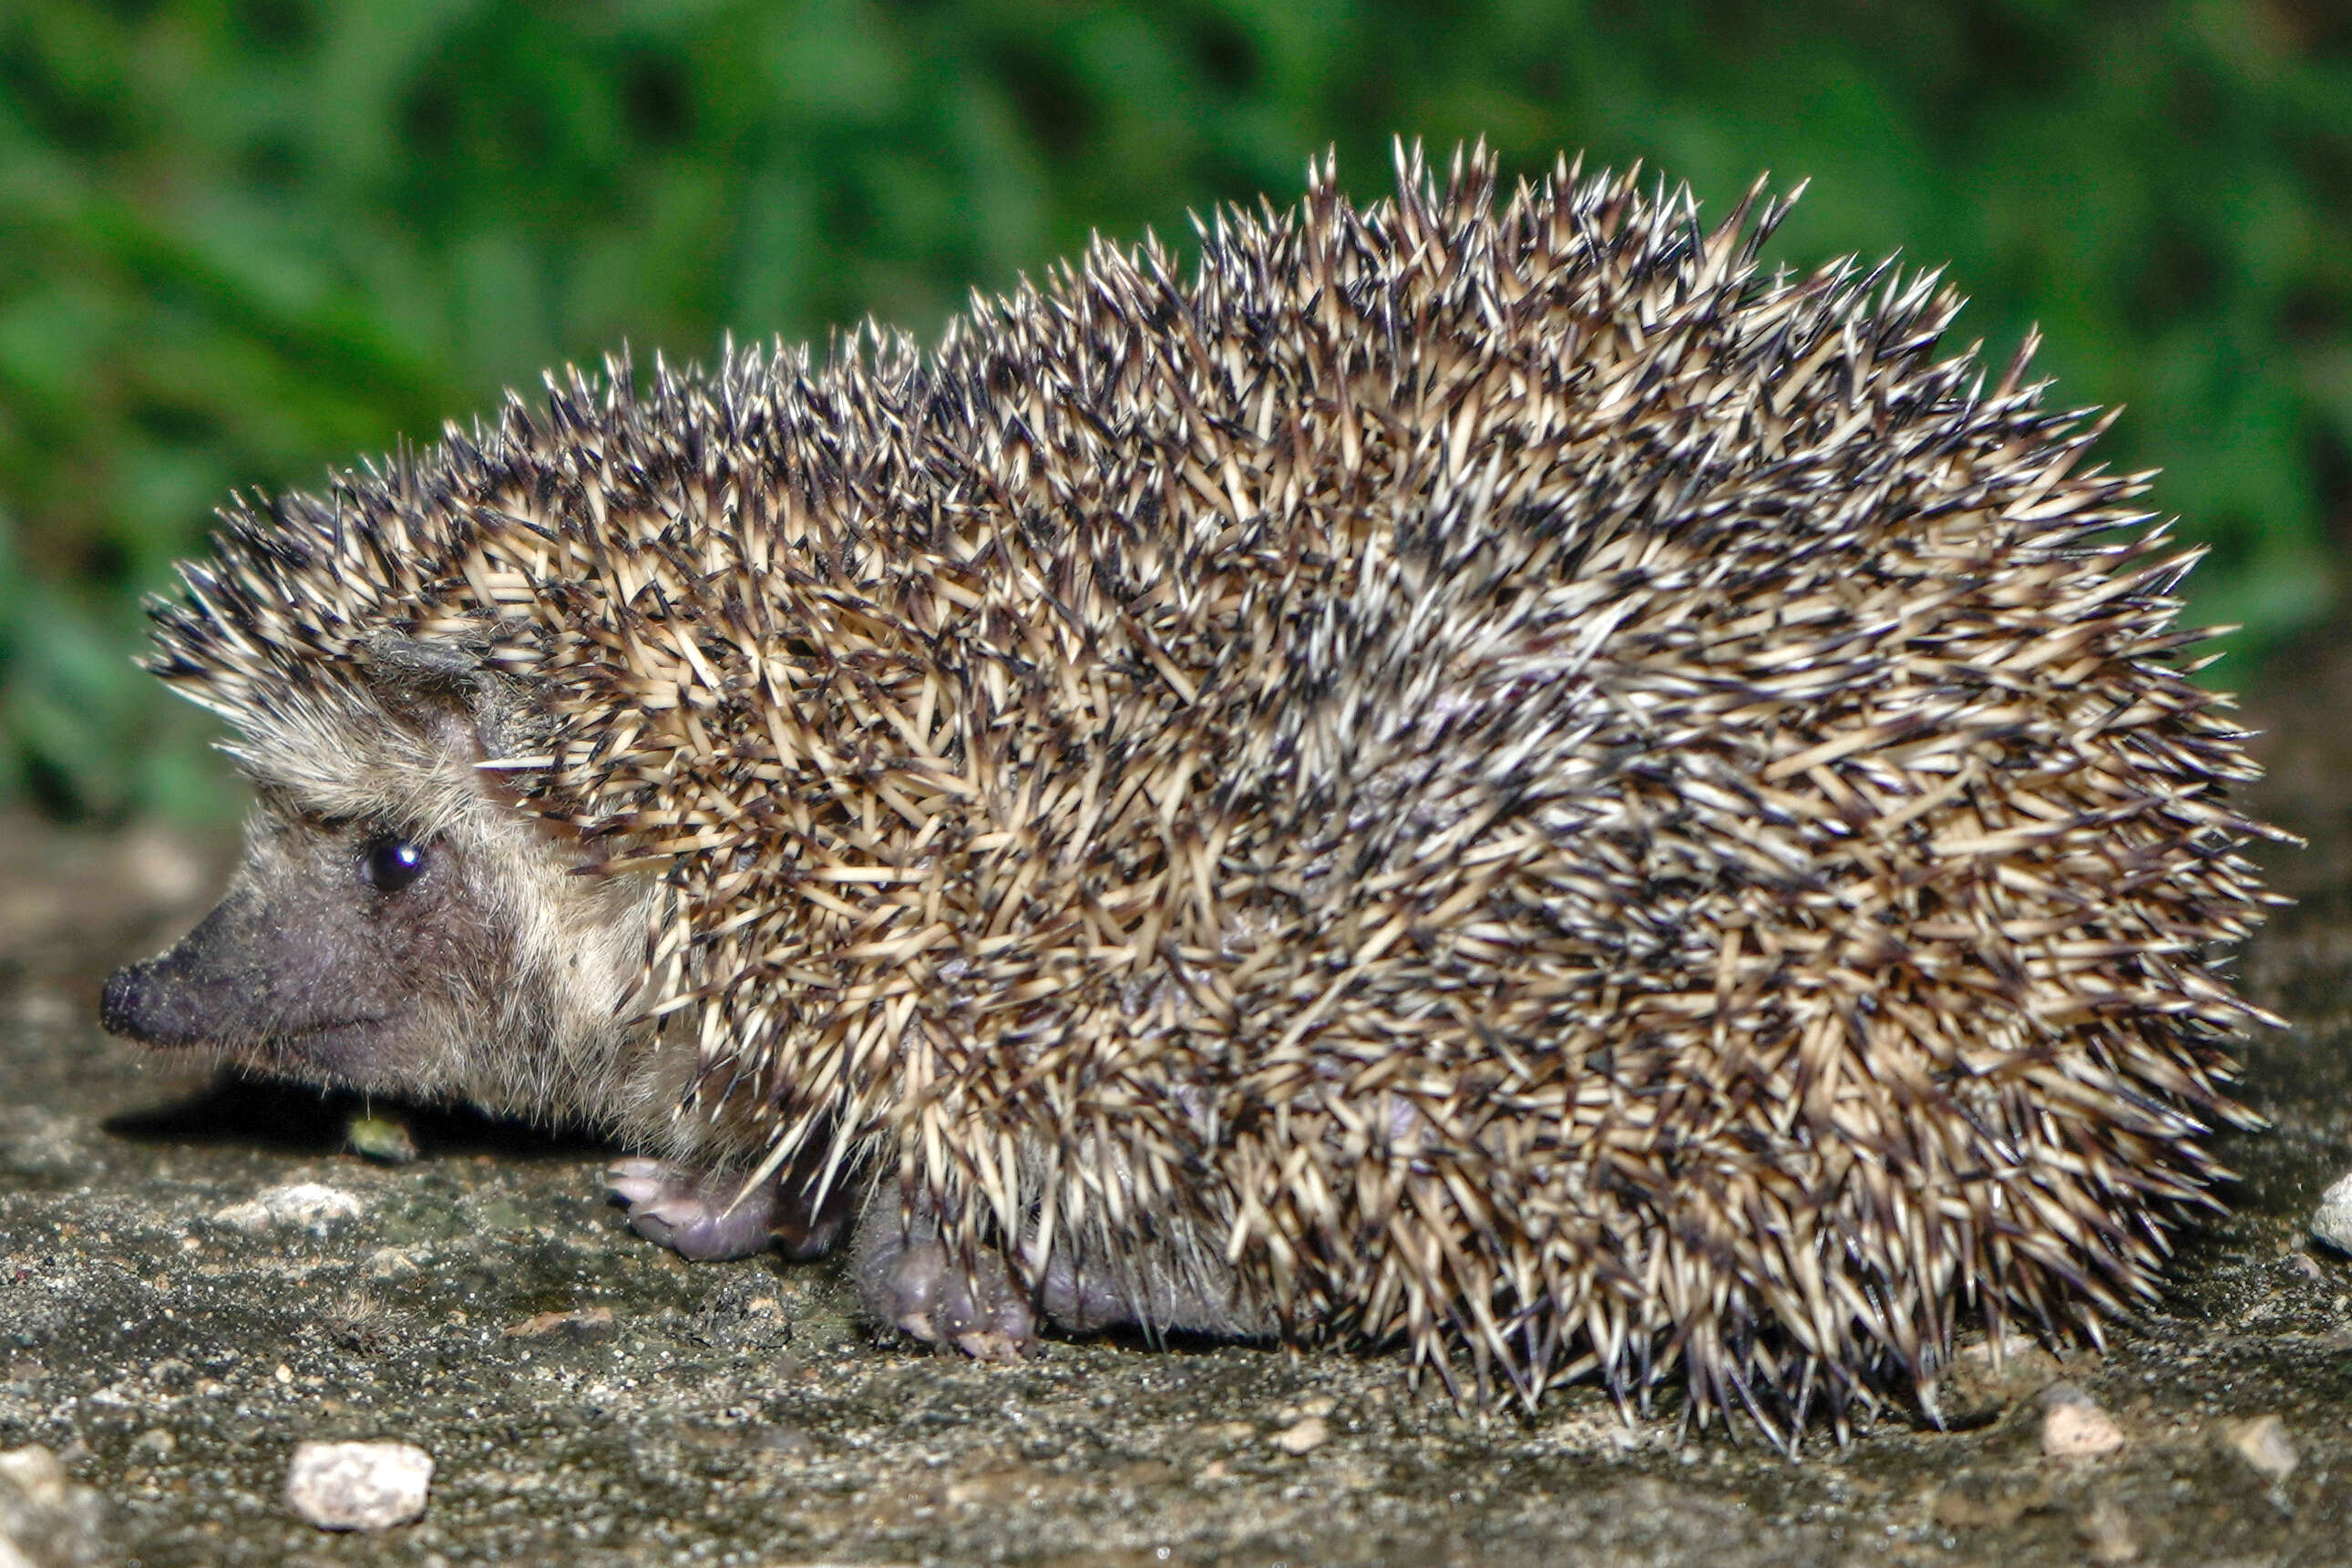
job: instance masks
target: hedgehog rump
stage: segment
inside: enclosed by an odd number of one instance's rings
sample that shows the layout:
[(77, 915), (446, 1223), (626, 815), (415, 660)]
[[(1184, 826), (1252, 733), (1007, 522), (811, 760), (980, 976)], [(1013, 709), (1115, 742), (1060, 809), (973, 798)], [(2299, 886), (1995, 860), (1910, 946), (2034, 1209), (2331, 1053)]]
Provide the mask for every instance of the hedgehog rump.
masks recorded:
[(549, 402), (263, 511), (239, 507), (183, 604), (159, 606), (159, 672), (251, 737), (331, 693), (373, 637), (461, 645), (482, 679), (529, 694), (528, 744), (496, 761), (523, 810), (658, 881), (638, 1001), (646, 1029), (699, 1055), (681, 1116), (737, 1126), (767, 1163), (870, 1174), (968, 1252), (998, 1249), (1034, 1291), (1055, 1260), (1122, 1281), (1139, 1237), (1236, 1278), (1287, 1335), (1411, 1342), (1418, 1362), (1533, 1399), (1561, 1378), (1594, 1375), (1623, 1398), (1679, 1375), (1699, 1417), (1742, 1409), (1778, 1437), (1892, 1387), (1932, 1403), (1960, 1312), (2053, 1333), (2089, 1329), (2152, 1293), (2168, 1223), (2210, 1197), (2210, 1124), (2249, 1119), (2227, 1094), (2229, 1037), (2263, 1021), (2215, 967), (2263, 903), (2226, 789), (2253, 777), (2238, 729), (2174, 664), (2179, 557), (2136, 504), (2146, 479), (2081, 465), (2100, 424), (2045, 408), (2022, 351), (1997, 381), (1939, 345), (1959, 301), (1936, 280), (1840, 264), (1800, 279), (1759, 269), (1778, 203), (1702, 227), (1690, 193), (1560, 168), (1499, 204), (1483, 149), (1438, 179), (1406, 154), (1395, 199), (1356, 209), (1319, 168), (1297, 208), (1218, 217), (1188, 278), (1159, 246), (1109, 248), (963, 317), (929, 355), (871, 330), (814, 367), (804, 353), (730, 351), (718, 371), (551, 380)]

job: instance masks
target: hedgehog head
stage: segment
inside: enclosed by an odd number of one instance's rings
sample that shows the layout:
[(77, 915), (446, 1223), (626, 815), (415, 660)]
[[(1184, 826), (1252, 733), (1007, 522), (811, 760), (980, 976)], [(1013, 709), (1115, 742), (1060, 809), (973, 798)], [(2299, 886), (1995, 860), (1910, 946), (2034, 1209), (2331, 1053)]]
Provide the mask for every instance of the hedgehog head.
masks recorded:
[(237, 687), (229, 701), (216, 680), (203, 689), (236, 731), (227, 747), (256, 791), (242, 863), (219, 906), (168, 953), (117, 972), (106, 988), (104, 1016), (110, 1029), (157, 1047), (205, 1047), (272, 1075), (428, 1098), (449, 1097), (541, 1115), (607, 1117), (614, 1056), (625, 1047), (621, 1001), (641, 963), (644, 890), (633, 877), (598, 877), (593, 849), (516, 809), (500, 764), (544, 736), (547, 723), (529, 683), (489, 662), (489, 639), (460, 631), (424, 638), (384, 631), (352, 639), (331, 656), (280, 657), (272, 679)]

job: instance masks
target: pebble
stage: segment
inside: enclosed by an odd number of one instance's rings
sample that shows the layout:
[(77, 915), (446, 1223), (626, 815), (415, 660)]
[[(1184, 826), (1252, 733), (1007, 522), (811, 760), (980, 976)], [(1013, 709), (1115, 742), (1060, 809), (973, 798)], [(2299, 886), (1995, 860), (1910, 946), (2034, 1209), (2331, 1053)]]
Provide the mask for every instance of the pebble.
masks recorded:
[(2352, 1173), (2338, 1179), (2324, 1192), (2309, 1228), (2314, 1238), (2340, 1251), (2352, 1253)]
[(2065, 1459), (2092, 1458), (2111, 1453), (2124, 1446), (2124, 1435), (2110, 1416), (2077, 1385), (2061, 1382), (2045, 1390), (2041, 1437), (2043, 1452), (2051, 1458)]
[(1328, 1422), (1321, 1416), (1313, 1416), (1301, 1420), (1290, 1427), (1274, 1434), (1270, 1439), (1275, 1446), (1294, 1456), (1303, 1455), (1319, 1447), (1328, 1440), (1329, 1434)]
[(609, 1305), (560, 1312), (547, 1312), (509, 1325), (500, 1331), (502, 1337), (530, 1339), (562, 1333), (576, 1338), (583, 1338), (610, 1331), (614, 1324), (614, 1313)]
[(328, 1530), (382, 1530), (411, 1522), (424, 1513), (435, 1462), (425, 1450), (404, 1442), (304, 1442), (296, 1447), (286, 1486), (286, 1501), (294, 1512), (310, 1523)]
[(368, 1259), (367, 1269), (371, 1277), (380, 1280), (400, 1279), (420, 1273), (421, 1267), (410, 1252), (396, 1247), (386, 1246), (375, 1249)]
[(2256, 1472), (2271, 1481), (2284, 1481), (2293, 1471), (2300, 1460), (2281, 1417), (2273, 1413), (2231, 1425), (2228, 1435), (2229, 1447)]
[(89, 1568), (114, 1560), (105, 1550), (102, 1539), (103, 1504), (92, 1489), (73, 1482), (58, 1457), (43, 1447), (32, 1446), (0, 1452), (0, 1564), (9, 1568)]
[(336, 1224), (360, 1218), (365, 1207), (357, 1196), (342, 1189), (320, 1184), (304, 1183), (267, 1189), (253, 1199), (220, 1209), (211, 1217), (215, 1223), (252, 1234), (280, 1228), (304, 1228), (322, 1234)]

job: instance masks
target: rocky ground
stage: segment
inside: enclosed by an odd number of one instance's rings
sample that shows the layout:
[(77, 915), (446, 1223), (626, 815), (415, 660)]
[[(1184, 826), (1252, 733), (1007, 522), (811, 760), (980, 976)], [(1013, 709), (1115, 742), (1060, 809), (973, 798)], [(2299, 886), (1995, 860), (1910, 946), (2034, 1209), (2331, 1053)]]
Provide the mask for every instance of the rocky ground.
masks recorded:
[[(2320, 1191), (2352, 1158), (2352, 656), (2319, 651), (2262, 710), (2279, 727), (2265, 807), (2314, 840), (2278, 870), (2305, 903), (2275, 922), (2244, 966), (2251, 988), (2294, 1026), (2250, 1049), (2248, 1094), (2276, 1128), (2225, 1145), (2242, 1178), (2231, 1215), (2186, 1238), (2164, 1306), (2116, 1333), (2104, 1354), (2015, 1346), (2000, 1367), (1972, 1345), (1944, 1395), (1961, 1428), (1937, 1433), (1890, 1414), (1842, 1447), (1822, 1437), (1793, 1463), (1749, 1439), (1679, 1438), (1670, 1418), (1628, 1425), (1591, 1393), (1482, 1421), (1408, 1388), (1397, 1357), (1060, 1343), (1023, 1366), (978, 1366), (877, 1341), (856, 1324), (836, 1270), (767, 1260), (693, 1268), (631, 1237), (600, 1197), (600, 1146), (478, 1120), (210, 1079), (106, 1040), (92, 1022), (97, 983), (110, 963), (164, 940), (206, 902), (217, 858), (157, 834), (100, 837), (0, 823), (0, 1564), (847, 1563), (1611, 1563), (2273, 1564), (2343, 1563), (2352, 1538), (2352, 1262), (2308, 1241), (2304, 1228)], [(297, 1516), (285, 1494), (297, 1444), (345, 1438), (407, 1442), (434, 1462), (423, 1519), (378, 1531), (330, 1533)], [(355, 1121), (363, 1142), (415, 1141), (415, 1163), (382, 1164), (351, 1152)]]

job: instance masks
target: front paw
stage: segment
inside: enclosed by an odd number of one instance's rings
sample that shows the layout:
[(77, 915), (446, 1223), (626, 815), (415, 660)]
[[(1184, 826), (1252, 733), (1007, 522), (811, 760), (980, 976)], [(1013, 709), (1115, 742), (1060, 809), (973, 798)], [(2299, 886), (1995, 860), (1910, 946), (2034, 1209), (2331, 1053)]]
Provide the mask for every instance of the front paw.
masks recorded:
[(778, 1203), (774, 1184), (764, 1181), (737, 1202), (743, 1177), (726, 1172), (692, 1172), (653, 1159), (633, 1158), (617, 1162), (607, 1170), (608, 1189), (626, 1210), (630, 1228), (638, 1235), (670, 1249), (692, 1262), (743, 1258), (765, 1250), (774, 1238)]
[(856, 1271), (861, 1297), (870, 1316), (924, 1343), (953, 1347), (977, 1360), (1011, 1362), (1034, 1353), (1037, 1346), (1034, 1315), (998, 1251), (982, 1249), (968, 1266), (934, 1232), (869, 1223), (860, 1228)]

